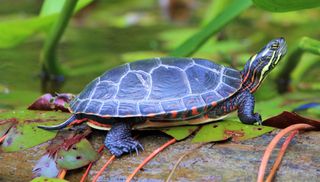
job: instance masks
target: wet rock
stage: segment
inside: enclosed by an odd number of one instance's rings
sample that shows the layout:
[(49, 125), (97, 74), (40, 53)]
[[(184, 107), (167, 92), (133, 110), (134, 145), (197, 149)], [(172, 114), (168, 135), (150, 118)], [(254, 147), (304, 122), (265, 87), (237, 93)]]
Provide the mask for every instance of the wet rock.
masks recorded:
[[(134, 179), (136, 181), (152, 181), (156, 182), (165, 180), (175, 164), (182, 155), (188, 152), (193, 151), (183, 159), (175, 171), (172, 177), (172, 181), (255, 181), (262, 156), (265, 148), (274, 136), (276, 132), (257, 138), (240, 142), (229, 142), (213, 144), (207, 144), (198, 149), (194, 149), (199, 145), (198, 143), (192, 144), (190, 139), (173, 144), (162, 152), (139, 172)], [(276, 177), (276, 181), (317, 181), (320, 176), (320, 145), (320, 132), (306, 132), (300, 134), (294, 138), (286, 153)], [(98, 181), (124, 181), (129, 174), (154, 150), (171, 138), (157, 132), (143, 132), (138, 139), (144, 146), (145, 150), (138, 155), (134, 154), (124, 156), (120, 159), (116, 159), (104, 172)], [(0, 159), (1, 163), (0, 168), (0, 181), (29, 181), (32, 177), (32, 169), (36, 162), (43, 154), (47, 143), (33, 148), (19, 152), (9, 153), (0, 153)], [(92, 180), (97, 171), (101, 168), (111, 155), (106, 149), (100, 158), (93, 167), (89, 174), (89, 180)], [(105, 132), (95, 130), (89, 138), (90, 142), (94, 142), (94, 146), (97, 150), (103, 142), (105, 136)], [(85, 169), (79, 169), (68, 171), (66, 179), (72, 181), (79, 181)], [(270, 159), (275, 160), (279, 147), (273, 154)], [(272, 167), (270, 162), (268, 167)]]

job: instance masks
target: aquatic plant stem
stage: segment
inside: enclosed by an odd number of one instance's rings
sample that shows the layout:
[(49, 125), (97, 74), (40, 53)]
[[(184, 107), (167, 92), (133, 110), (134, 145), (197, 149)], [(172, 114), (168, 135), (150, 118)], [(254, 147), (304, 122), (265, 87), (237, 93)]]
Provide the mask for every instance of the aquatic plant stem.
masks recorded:
[[(91, 162), (88, 166), (80, 181), (81, 182), (85, 182), (86, 177), (87, 177), (92, 166), (94, 162)], [(100, 155), (103, 150), (105, 146), (103, 143), (103, 146), (102, 144), (98, 150), (98, 152)]]
[(136, 168), (133, 172), (133, 173), (130, 174), (126, 180), (126, 182), (130, 182), (133, 178), (139, 171), (143, 166), (144, 166), (159, 153), (167, 147), (176, 142), (177, 140), (174, 138), (172, 139), (154, 151)]
[(295, 130), (299, 130), (310, 129), (314, 128), (313, 126), (306, 124), (294, 124), (296, 125), (292, 125), (280, 131), (273, 139), (269, 144), (265, 151), (264, 155), (263, 155), (259, 169), (258, 175), (257, 182), (263, 182), (264, 176), (266, 170), (267, 164), (273, 150), (276, 146), (280, 139), (288, 133)]
[(58, 179), (64, 179), (67, 172), (67, 170), (66, 169), (62, 169), (59, 173), (58, 175)]
[(290, 133), (290, 134), (286, 139), (281, 148), (276, 159), (272, 168), (266, 180), (266, 182), (271, 182), (273, 179), (281, 163), (283, 157), (286, 151), (286, 150), (294, 136), (299, 133), (299, 130), (295, 130)]
[[(46, 40), (40, 56), (40, 61), (42, 65), (43, 73), (42, 78), (44, 82), (52, 81), (59, 82), (63, 82), (63, 78), (61, 78), (63, 73), (62, 69), (57, 60), (56, 51), (57, 53), (57, 47), (60, 40), (66, 28), (75, 8), (78, 1), (79, 0), (66, 0), (63, 7), (59, 17), (58, 18), (54, 24)], [(50, 90), (51, 92), (55, 92), (57, 90)], [(43, 90), (47, 91), (49, 90), (43, 89)], [(54, 84), (58, 84), (56, 83), (51, 83)]]
[(105, 164), (98, 172), (92, 181), (92, 182), (96, 182), (97, 181), (99, 177), (104, 171), (112, 161), (116, 158), (115, 155), (112, 155), (111, 159), (110, 157), (109, 159)]

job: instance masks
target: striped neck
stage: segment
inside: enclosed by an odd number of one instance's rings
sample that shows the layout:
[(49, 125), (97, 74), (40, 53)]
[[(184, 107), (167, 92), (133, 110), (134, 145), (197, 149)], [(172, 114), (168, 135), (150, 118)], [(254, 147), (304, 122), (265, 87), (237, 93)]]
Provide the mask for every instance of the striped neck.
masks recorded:
[(248, 90), (252, 93), (256, 91), (256, 90), (261, 84), (269, 72), (278, 64), (280, 60), (286, 53), (287, 48), (286, 45), (284, 38), (278, 38), (271, 41), (263, 48), (256, 54), (249, 59), (246, 64), (243, 70), (241, 71), (243, 83), (242, 86), (242, 90)]
[(246, 64), (244, 68), (241, 72), (243, 81), (242, 88), (244, 90), (248, 90), (252, 93), (256, 91), (259, 87), (267, 75), (273, 68), (273, 61), (270, 60), (279, 60), (280, 56), (275, 54), (275, 52), (269, 57), (260, 57), (256, 54), (257, 55), (252, 56)]

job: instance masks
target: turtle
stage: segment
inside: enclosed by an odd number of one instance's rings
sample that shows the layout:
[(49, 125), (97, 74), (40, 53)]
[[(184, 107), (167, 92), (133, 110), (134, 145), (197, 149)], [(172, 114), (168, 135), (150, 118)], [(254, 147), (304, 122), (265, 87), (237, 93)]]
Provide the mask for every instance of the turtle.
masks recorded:
[(256, 54), (250, 57), (243, 69), (239, 71), (233, 68), (217, 64), (212, 61), (200, 58), (181, 58), (169, 57), (146, 59), (121, 65), (104, 73), (89, 83), (70, 103), (71, 117), (61, 124), (50, 126), (37, 126), (47, 130), (59, 130), (75, 123), (79, 123), (86, 120), (91, 126), (96, 127), (107, 125), (111, 127), (106, 136), (104, 143), (111, 153), (117, 157), (134, 151), (143, 150), (142, 145), (132, 137), (131, 129), (142, 127), (162, 127), (198, 124), (219, 120), (237, 109), (240, 121), (245, 124), (261, 124), (262, 120), (260, 114), (254, 112), (255, 100), (253, 94), (261, 84), (267, 75), (279, 62), (286, 53), (287, 48), (285, 38), (277, 38), (272, 40)]

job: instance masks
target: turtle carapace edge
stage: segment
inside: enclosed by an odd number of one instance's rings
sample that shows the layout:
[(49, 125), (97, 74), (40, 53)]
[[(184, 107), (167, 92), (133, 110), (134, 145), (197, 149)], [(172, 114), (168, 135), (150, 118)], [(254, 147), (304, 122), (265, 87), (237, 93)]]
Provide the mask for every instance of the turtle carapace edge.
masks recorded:
[(107, 71), (87, 85), (84, 89), (70, 104), (71, 117), (61, 124), (53, 126), (38, 126), (47, 130), (54, 130), (61, 129), (75, 122), (87, 121), (89, 125), (96, 128), (111, 127), (105, 139), (105, 145), (111, 153), (118, 157), (125, 153), (136, 151), (142, 148), (141, 144), (130, 135), (133, 128), (154, 127), (163, 127), (204, 123), (221, 119), (229, 113), (237, 110), (240, 121), (246, 124), (262, 123), (260, 114), (254, 112), (255, 101), (253, 94), (267, 75), (279, 62), (286, 53), (286, 41), (282, 38), (278, 38), (271, 41), (256, 54), (247, 61), (242, 71), (220, 65), (208, 60), (196, 58), (154, 58), (128, 63)]

